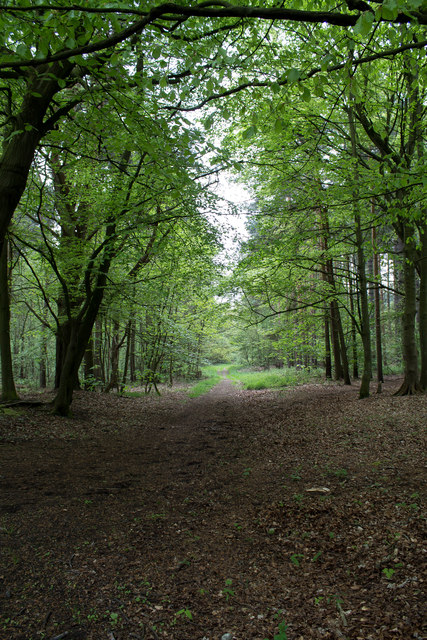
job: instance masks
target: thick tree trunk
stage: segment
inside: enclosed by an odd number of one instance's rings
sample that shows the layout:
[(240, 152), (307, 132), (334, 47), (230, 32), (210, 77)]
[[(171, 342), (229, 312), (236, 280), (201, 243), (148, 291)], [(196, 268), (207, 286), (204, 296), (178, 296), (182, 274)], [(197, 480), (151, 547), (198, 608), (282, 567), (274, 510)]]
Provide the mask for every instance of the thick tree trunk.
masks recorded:
[(9, 285), (8, 262), (8, 244), (5, 240), (2, 247), (0, 257), (0, 345), (1, 363), (2, 385), (1, 401), (12, 401), (18, 399), (14, 381), (12, 361), (12, 356), (10, 340), (10, 304)]
[(418, 360), (418, 354), (415, 329), (416, 325), (416, 276), (414, 260), (414, 251), (412, 246), (414, 229), (406, 224), (404, 227), (404, 255), (403, 268), (404, 286), (405, 294), (403, 303), (402, 324), (402, 346), (404, 365), (404, 380), (396, 395), (410, 395), (420, 393), (422, 390), (419, 379)]
[[(70, 409), (73, 393), (74, 383), (95, 323), (98, 312), (103, 299), (107, 277), (110, 268), (113, 251), (111, 245), (106, 242), (104, 257), (98, 271), (98, 276), (90, 297), (84, 305), (84, 311), (77, 318), (70, 321), (70, 336), (62, 368), (58, 390), (53, 402), (53, 414), (67, 417), (70, 413)], [(115, 237), (115, 224), (111, 223), (106, 229), (106, 238), (113, 242)]]
[[(59, 388), (62, 373), (62, 369), (65, 361), (69, 342), (71, 338), (71, 332), (72, 322), (68, 320), (62, 323), (58, 329), (56, 336), (56, 349), (55, 372), (55, 389)], [(81, 388), (79, 380), (78, 370), (77, 368), (73, 383), (73, 387), (76, 391)]]
[(29, 80), (22, 102), (20, 110), (14, 117), (14, 126), (6, 142), (3, 146), (3, 154), (0, 160), (0, 251), (3, 244), (8, 227), (25, 188), (29, 172), (38, 143), (47, 130), (44, 120), (45, 116), (54, 96), (60, 89), (57, 81), (68, 76), (73, 66), (69, 61), (42, 66), (28, 74)]

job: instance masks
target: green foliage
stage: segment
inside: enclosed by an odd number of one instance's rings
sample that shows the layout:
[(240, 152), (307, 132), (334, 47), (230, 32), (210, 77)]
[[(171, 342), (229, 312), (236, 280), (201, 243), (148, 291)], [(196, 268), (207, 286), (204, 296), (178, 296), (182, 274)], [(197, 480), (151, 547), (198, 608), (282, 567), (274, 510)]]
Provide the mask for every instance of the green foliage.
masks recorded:
[(209, 365), (202, 368), (202, 375), (206, 376), (198, 382), (193, 386), (191, 388), (188, 393), (191, 398), (199, 397), (209, 391), (221, 381), (221, 377), (218, 373), (218, 371), (222, 370), (223, 365)]
[(237, 371), (233, 370), (232, 377), (242, 383), (246, 389), (253, 390), (258, 390), (272, 388), (283, 388), (320, 380), (324, 373), (319, 369), (312, 370), (306, 369), (292, 368), (276, 369), (275, 368), (265, 371), (251, 371), (243, 370)]
[(225, 581), (225, 585), (222, 590), (222, 594), (224, 595), (227, 602), (235, 595), (235, 591), (232, 587), (233, 583), (232, 579), (226, 579)]

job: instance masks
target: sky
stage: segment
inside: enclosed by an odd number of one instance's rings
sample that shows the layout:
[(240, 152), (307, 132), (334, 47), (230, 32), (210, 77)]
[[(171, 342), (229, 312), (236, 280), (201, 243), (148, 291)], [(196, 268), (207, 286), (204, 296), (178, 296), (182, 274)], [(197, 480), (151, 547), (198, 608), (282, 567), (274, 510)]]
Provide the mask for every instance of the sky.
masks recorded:
[(214, 190), (217, 195), (221, 198), (222, 205), (215, 216), (215, 223), (220, 227), (223, 234), (223, 242), (227, 253), (236, 253), (239, 241), (247, 239), (248, 235), (245, 226), (247, 218), (247, 212), (252, 201), (250, 192), (241, 184), (234, 181), (229, 173), (225, 172), (221, 172), (218, 182)]

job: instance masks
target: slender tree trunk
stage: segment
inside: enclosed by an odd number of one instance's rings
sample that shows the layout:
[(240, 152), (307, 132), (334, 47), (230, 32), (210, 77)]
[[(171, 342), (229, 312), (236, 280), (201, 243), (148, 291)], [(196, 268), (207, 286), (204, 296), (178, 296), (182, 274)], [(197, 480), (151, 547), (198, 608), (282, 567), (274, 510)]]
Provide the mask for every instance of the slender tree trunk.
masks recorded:
[(84, 388), (87, 389), (93, 390), (94, 374), (94, 344), (93, 335), (91, 335), (84, 355)]
[(419, 302), (419, 323), (420, 345), (421, 366), (420, 385), (423, 391), (427, 391), (427, 224), (423, 224), (420, 230), (421, 242), (421, 252), (419, 266), (420, 281)]
[(126, 329), (126, 337), (127, 335), (126, 344), (126, 348), (124, 364), (123, 373), (122, 379), (121, 392), (126, 384), (128, 373), (130, 359), (131, 339), (132, 319), (129, 319)]
[(354, 215), (355, 231), (357, 254), (357, 267), (361, 313), (360, 329), (363, 348), (364, 362), (359, 397), (361, 399), (369, 396), (370, 390), (370, 383), (372, 376), (372, 357), (370, 327), (369, 307), (367, 286), (366, 269), (366, 264), (363, 243), (363, 234), (361, 224), (361, 219), (358, 202), (358, 188), (359, 176), (357, 168), (357, 155), (356, 132), (353, 110), (353, 102), (354, 98), (351, 91), (351, 80), (350, 82), (350, 91), (348, 115), (349, 117), (349, 128), (351, 143), (351, 150), (354, 163), (354, 186), (353, 190), (354, 206)]
[(6, 401), (11, 401), (19, 399), (15, 386), (13, 372), (11, 347), (10, 338), (10, 303), (9, 284), (8, 261), (8, 243), (5, 241), (2, 246), (0, 257), (0, 347), (1, 361), (2, 389), (1, 400)]
[(343, 328), (342, 324), (341, 315), (339, 312), (338, 305), (337, 306), (337, 323), (338, 335), (340, 347), (340, 351), (342, 367), (342, 374), (345, 385), (351, 385), (351, 382), (349, 374), (349, 365), (348, 361), (347, 350)]
[(382, 338), (380, 300), (380, 282), (381, 278), (380, 267), (380, 261), (377, 246), (376, 228), (372, 227), (372, 242), (374, 254), (373, 257), (373, 273), (375, 282), (374, 289), (375, 320), (376, 342), (377, 377), (377, 392), (380, 393), (382, 389), (382, 383), (384, 382), (383, 371)]
[(349, 300), (350, 311), (351, 317), (351, 338), (352, 344), (353, 376), (354, 380), (359, 378), (358, 363), (357, 340), (357, 330), (355, 317), (353, 281), (350, 268), (350, 261), (349, 259), (347, 264), (348, 274)]
[(129, 374), (130, 382), (133, 383), (136, 381), (136, 351), (135, 353), (136, 345), (136, 324), (134, 319), (132, 319), (130, 329), (130, 343), (129, 366)]
[(105, 379), (103, 374), (102, 357), (102, 321), (98, 316), (95, 323), (94, 338), (93, 337), (94, 346), (94, 369), (93, 371), (95, 380), (105, 382)]
[(325, 354), (325, 375), (326, 379), (332, 379), (332, 372), (331, 349), (330, 342), (329, 319), (329, 314), (326, 310), (324, 321), (324, 332)]

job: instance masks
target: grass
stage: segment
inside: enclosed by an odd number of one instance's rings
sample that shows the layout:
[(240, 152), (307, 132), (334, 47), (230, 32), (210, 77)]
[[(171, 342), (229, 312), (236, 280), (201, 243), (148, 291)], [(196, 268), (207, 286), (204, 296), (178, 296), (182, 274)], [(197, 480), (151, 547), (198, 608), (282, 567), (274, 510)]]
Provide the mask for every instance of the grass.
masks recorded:
[(274, 368), (262, 371), (254, 371), (239, 369), (234, 365), (229, 368), (231, 378), (242, 383), (245, 389), (252, 390), (256, 390), (274, 388), (282, 388), (290, 386), (295, 386), (323, 379), (324, 375), (323, 371), (319, 369), (308, 369), (284, 368), (280, 369)]
[(219, 372), (228, 366), (224, 364), (220, 364), (218, 365), (209, 365), (202, 367), (202, 379), (197, 382), (194, 386), (193, 385), (187, 394), (192, 398), (194, 398), (204, 394), (211, 390), (221, 379)]

